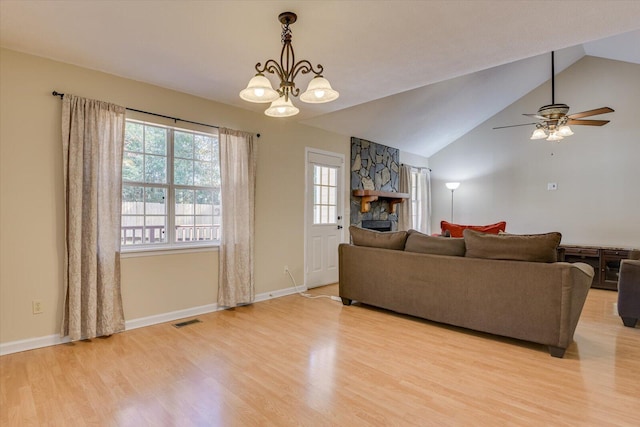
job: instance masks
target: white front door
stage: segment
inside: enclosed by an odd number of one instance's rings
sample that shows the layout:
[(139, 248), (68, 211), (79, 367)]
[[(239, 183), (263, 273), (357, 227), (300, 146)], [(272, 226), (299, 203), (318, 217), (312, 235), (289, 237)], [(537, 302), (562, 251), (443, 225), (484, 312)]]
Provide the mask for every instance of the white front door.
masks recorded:
[(344, 156), (319, 150), (307, 149), (306, 178), (306, 223), (305, 240), (306, 244), (305, 267), (305, 285), (309, 288), (338, 282), (338, 246), (343, 240), (344, 207), (343, 192), (344, 178), (343, 174)]

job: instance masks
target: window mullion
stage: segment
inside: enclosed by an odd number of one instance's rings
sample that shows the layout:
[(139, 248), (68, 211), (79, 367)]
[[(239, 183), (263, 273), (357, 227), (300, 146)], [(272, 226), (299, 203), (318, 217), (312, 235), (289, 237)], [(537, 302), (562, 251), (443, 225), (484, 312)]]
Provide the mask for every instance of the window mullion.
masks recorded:
[(168, 236), (167, 234), (168, 243), (172, 245), (175, 243), (175, 197), (174, 174), (174, 129), (169, 129), (168, 135), (168, 139), (167, 156), (168, 154), (167, 163), (168, 192), (167, 215), (167, 228)]

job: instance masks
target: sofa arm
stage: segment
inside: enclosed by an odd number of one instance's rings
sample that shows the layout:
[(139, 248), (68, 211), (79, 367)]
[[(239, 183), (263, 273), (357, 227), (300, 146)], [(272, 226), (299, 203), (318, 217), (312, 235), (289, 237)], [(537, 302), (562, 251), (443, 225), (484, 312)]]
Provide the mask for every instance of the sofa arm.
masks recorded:
[(621, 261), (618, 284), (618, 313), (626, 326), (634, 327), (640, 317), (640, 260), (635, 260), (625, 259)]

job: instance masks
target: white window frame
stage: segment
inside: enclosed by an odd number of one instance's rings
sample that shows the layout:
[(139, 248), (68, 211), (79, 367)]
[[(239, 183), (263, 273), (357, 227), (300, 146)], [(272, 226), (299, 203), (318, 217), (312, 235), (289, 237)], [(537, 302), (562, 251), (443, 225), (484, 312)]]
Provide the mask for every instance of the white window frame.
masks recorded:
[(130, 245), (121, 244), (121, 252), (130, 256), (139, 256), (152, 255), (152, 252), (163, 251), (163, 253), (179, 253), (217, 250), (221, 244), (218, 240), (175, 242), (176, 232), (175, 189), (202, 190), (211, 190), (217, 187), (193, 186), (174, 183), (174, 135), (175, 131), (203, 135), (217, 139), (219, 148), (219, 137), (217, 130), (213, 132), (205, 132), (165, 125), (153, 122), (126, 118), (126, 122), (134, 123), (167, 129), (167, 146), (166, 154), (167, 162), (166, 179), (167, 183), (152, 183), (128, 181), (122, 180), (122, 185), (140, 186), (144, 188), (165, 188), (167, 193), (166, 214), (166, 242), (158, 243), (146, 243)]

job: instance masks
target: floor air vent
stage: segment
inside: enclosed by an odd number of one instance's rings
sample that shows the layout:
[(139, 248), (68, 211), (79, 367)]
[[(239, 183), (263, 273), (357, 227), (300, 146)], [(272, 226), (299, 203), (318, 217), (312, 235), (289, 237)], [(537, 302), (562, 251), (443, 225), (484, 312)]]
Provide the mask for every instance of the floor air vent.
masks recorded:
[(198, 318), (194, 319), (177, 323), (173, 324), (176, 328), (180, 328), (193, 324), (197, 323), (201, 323), (201, 322)]

